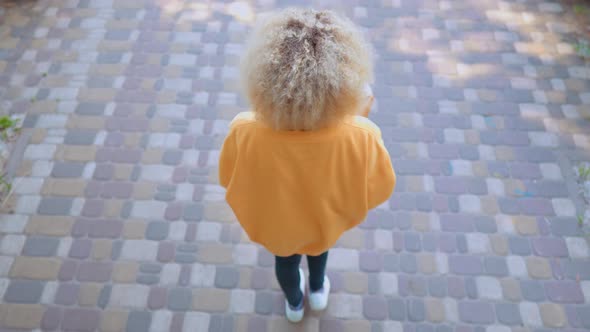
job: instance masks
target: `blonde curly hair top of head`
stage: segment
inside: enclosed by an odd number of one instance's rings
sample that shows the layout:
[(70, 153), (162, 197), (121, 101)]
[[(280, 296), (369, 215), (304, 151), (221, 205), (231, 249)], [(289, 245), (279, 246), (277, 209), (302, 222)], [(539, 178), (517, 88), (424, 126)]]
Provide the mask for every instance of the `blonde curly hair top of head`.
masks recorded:
[(329, 11), (290, 8), (270, 15), (254, 30), (241, 65), (241, 77), (243, 86), (257, 119), (266, 123), (275, 130), (313, 130), (332, 125), (348, 116), (357, 113), (364, 96), (363, 89), (364, 85), (372, 80), (372, 62), (369, 45), (365, 41), (357, 27), (348, 19)]

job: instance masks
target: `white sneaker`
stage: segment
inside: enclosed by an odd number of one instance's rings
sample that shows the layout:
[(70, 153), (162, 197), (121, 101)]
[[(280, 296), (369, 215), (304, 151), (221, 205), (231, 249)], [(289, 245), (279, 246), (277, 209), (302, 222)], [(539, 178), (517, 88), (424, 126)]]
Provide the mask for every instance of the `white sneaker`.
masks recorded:
[(299, 269), (300, 281), (300, 289), (303, 295), (302, 297), (301, 304), (296, 308), (291, 306), (285, 298), (285, 310), (287, 319), (291, 322), (294, 323), (301, 321), (304, 315), (304, 309), (305, 287), (305, 277), (302, 269)]
[(309, 303), (310, 307), (313, 311), (319, 311), (323, 310), (327, 307), (330, 290), (330, 282), (327, 274), (324, 278), (324, 281), (322, 289), (312, 292), (310, 291), (309, 299)]

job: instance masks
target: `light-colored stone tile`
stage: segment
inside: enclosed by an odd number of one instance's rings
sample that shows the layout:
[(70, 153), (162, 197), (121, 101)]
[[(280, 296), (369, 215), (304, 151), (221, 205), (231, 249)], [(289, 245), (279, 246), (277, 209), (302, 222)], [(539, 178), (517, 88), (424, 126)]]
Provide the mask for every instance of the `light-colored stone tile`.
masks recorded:
[(154, 261), (156, 258), (158, 250), (158, 243), (154, 241), (142, 240), (125, 240), (121, 252), (121, 259), (129, 260), (144, 261)]
[(109, 305), (114, 307), (135, 308), (145, 308), (147, 304), (147, 301), (149, 293), (149, 287), (144, 285), (122, 284), (115, 284), (112, 289), (111, 294)]
[(502, 289), (499, 282), (497, 278), (493, 277), (484, 276), (480, 276), (476, 278), (476, 283), (479, 296), (484, 299), (497, 300), (502, 299)]
[(183, 327), (183, 332), (206, 331), (208, 331), (210, 322), (210, 315), (204, 313), (190, 312), (185, 314)]
[(334, 248), (330, 250), (330, 257), (327, 268), (340, 271), (358, 271), (359, 267), (359, 255), (357, 250), (340, 248)]

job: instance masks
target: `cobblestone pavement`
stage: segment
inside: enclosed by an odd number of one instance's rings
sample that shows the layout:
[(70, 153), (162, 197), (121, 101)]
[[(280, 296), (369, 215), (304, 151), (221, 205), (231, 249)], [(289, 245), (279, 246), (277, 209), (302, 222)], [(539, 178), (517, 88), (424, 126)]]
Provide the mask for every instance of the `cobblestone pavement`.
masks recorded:
[(41, 0), (3, 2), (0, 11), (0, 98), (2, 107), (14, 114), (27, 115), (23, 124), (32, 135), (21, 165), (11, 203), (15, 213), (0, 216), (0, 329), (47, 331), (373, 331), (547, 331), (562, 328), (582, 332), (590, 328), (590, 264), (588, 244), (580, 232), (576, 215), (583, 213), (572, 169), (579, 161), (590, 161), (590, 73), (569, 42), (576, 28), (571, 22), (571, 10), (554, 2), (477, 0), (469, 1), (403, 0), (298, 2), (322, 8), (340, 8), (366, 29), (376, 50), (376, 110), (371, 116), (381, 127), (400, 179), (392, 200), (372, 213), (362, 226), (345, 234), (331, 253), (329, 268), (334, 291), (326, 314), (309, 314), (299, 327), (290, 326), (283, 317), (283, 299), (273, 275), (273, 256), (248, 241), (225, 202), (216, 178), (218, 154), (229, 120), (246, 106), (237, 93), (237, 64), (251, 20), (262, 11), (289, 5), (288, 1), (268, 0), (253, 5), (215, 1), (177, 1)]

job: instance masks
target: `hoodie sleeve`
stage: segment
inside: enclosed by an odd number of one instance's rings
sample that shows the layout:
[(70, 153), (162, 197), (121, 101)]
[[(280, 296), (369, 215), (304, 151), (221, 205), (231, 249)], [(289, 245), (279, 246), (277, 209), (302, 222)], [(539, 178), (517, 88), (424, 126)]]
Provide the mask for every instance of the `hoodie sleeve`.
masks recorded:
[(234, 130), (230, 130), (230, 132), (226, 138), (224, 142), (220, 153), (219, 168), (219, 181), (220, 185), (227, 189), (231, 181), (234, 171), (237, 153), (236, 143), (236, 139)]
[(375, 137), (371, 140), (368, 153), (367, 170), (367, 192), (368, 208), (373, 209), (387, 200), (393, 192), (396, 182), (396, 175), (391, 162), (389, 154), (380, 137)]

